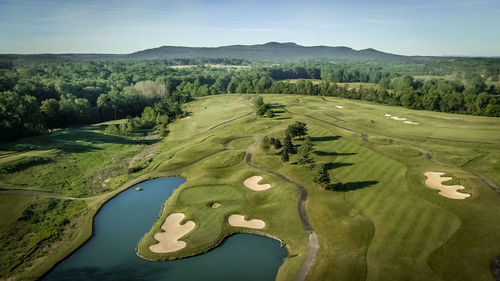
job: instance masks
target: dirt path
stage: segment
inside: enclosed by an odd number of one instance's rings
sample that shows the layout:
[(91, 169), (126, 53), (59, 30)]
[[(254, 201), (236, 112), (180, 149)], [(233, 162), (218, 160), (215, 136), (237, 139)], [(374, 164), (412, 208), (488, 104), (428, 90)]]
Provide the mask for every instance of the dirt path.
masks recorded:
[(252, 156), (252, 152), (249, 152), (254, 148), (250, 148), (250, 150), (247, 154), (246, 159), (246, 163), (251, 167), (265, 172), (270, 173), (280, 178), (285, 181), (290, 183), (294, 185), (298, 188), (301, 193), (300, 198), (298, 204), (298, 212), (304, 228), (309, 235), (309, 242), (307, 251), (305, 259), (300, 268), (297, 274), (294, 279), (294, 281), (304, 281), (313, 263), (317, 253), (319, 246), (318, 239), (316, 234), (313, 230), (306, 213), (305, 205), (307, 197), (307, 191), (305, 187), (291, 180), (283, 175), (270, 170), (265, 169), (255, 165), (251, 162)]
[[(342, 129), (359, 134), (362, 136), (364, 142), (368, 142), (369, 137), (367, 134), (347, 128), (327, 121), (322, 119), (305, 114), (299, 114), (291, 112), (284, 108), (285, 111), (291, 114), (304, 116)], [(500, 187), (495, 184), (492, 180), (485, 176), (479, 173), (464, 167), (456, 167), (463, 170), (481, 179), (485, 183), (497, 192), (500, 193)], [(411, 147), (423, 153), (427, 159), (445, 167), (455, 167), (438, 161), (433, 158), (430, 152), (424, 150), (417, 147)], [(491, 143), (483, 142), (461, 141), (456, 141), (459, 142), (474, 143), (493, 144)], [(448, 141), (452, 141), (452, 140), (432, 138), (422, 138), (425, 139), (430, 139)]]
[[(467, 168), (463, 167), (456, 167), (463, 170), (479, 178), (485, 183), (497, 192), (500, 193), (500, 187), (495, 184), (492, 180), (485, 176), (481, 174)], [(419, 151), (424, 154), (427, 159), (433, 162), (442, 166), (449, 167), (454, 167), (456, 166), (449, 165), (441, 162), (433, 158), (429, 151), (427, 151), (417, 147), (411, 147)]]

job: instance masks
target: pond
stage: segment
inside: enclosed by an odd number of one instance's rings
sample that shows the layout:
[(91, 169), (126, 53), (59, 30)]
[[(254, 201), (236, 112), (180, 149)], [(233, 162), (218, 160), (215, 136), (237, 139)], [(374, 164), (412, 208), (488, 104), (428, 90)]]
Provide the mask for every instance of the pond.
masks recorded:
[(218, 247), (204, 254), (179, 260), (162, 262), (155, 262), (144, 260), (136, 255), (135, 248), (141, 238), (151, 227), (157, 219), (163, 204), (171, 194), (173, 190), (185, 182), (184, 178), (173, 177), (153, 179), (139, 184), (143, 191), (136, 191), (134, 186), (121, 193), (102, 206), (94, 221), (94, 235), (79, 249), (60, 263), (45, 276), (43, 280), (160, 280), (187, 281), (210, 280), (217, 281), (274, 280), (279, 268), (287, 254), (286, 248), (280, 246), (279, 242), (271, 238), (249, 234), (238, 234), (230, 237)]

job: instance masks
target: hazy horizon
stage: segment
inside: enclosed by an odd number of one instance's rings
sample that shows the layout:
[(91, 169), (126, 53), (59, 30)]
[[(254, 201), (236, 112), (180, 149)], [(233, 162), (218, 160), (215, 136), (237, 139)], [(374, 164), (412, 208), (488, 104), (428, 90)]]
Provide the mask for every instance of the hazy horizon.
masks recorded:
[(372, 48), (385, 52), (403, 55), (460, 56), (500, 56), (500, 31), (500, 0), (422, 1), (330, 1), (316, 0), (307, 2), (293, 1), (247, 1), (203, 0), (182, 2), (154, 0), (99, 1), (93, 0), (84, 2), (55, 0), (43, 1), (33, 0), (0, 0), (0, 54), (78, 53), (97, 53), (124, 54), (162, 46), (215, 47), (231, 45), (250, 45), (271, 42), (292, 42), (305, 46), (346, 46), (356, 50)]

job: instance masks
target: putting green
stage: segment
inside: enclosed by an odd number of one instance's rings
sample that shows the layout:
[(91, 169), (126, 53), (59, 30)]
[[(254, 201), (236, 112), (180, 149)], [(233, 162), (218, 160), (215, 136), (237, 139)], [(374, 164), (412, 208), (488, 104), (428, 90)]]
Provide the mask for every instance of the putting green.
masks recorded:
[[(486, 183), (468, 170), (477, 167), (476, 173), (491, 175), (500, 172), (499, 167), (482, 165), (483, 161), (493, 161), (488, 157), (477, 157), (481, 155), (500, 155), (499, 118), (491, 118), (424, 112), (341, 99), (300, 96), (263, 95), (265, 101), (282, 106), (285, 110), (277, 107), (275, 119), (257, 118), (250, 115), (228, 122), (209, 131), (204, 127), (200, 130), (183, 130), (192, 119), (227, 121), (239, 116), (236, 112), (245, 104), (251, 105), (250, 95), (225, 95), (201, 99), (190, 104), (193, 118), (172, 123), (171, 133), (166, 142), (183, 143), (183, 149), (177, 150), (171, 159), (172, 163), (186, 163), (209, 154), (214, 154), (179, 171), (189, 180), (166, 203), (163, 213), (185, 212), (188, 218), (200, 222), (199, 229), (186, 236), (187, 247), (175, 255), (153, 255), (143, 246), (151, 244), (150, 236), (159, 226), (158, 222), (141, 242), (138, 249), (141, 254), (153, 258), (173, 258), (202, 252), (216, 245), (223, 237), (237, 231), (224, 222), (231, 215), (238, 214), (265, 221), (265, 229), (244, 230), (279, 237), (291, 251), (278, 275), (277, 280), (292, 280), (304, 260), (308, 242), (297, 212), (298, 192), (291, 184), (276, 176), (252, 169), (243, 160), (242, 151), (253, 151), (252, 161), (256, 166), (282, 175), (306, 187), (308, 192), (306, 210), (319, 241), (319, 250), (306, 280), (336, 279), (341, 280), (398, 280), (410, 277), (418, 280), (467, 279), (491, 280), (487, 266), (500, 251), (498, 240), (500, 229), (493, 221), (500, 220), (500, 215), (493, 206), (500, 203), (500, 198)], [(255, 145), (263, 135), (282, 138), (285, 128), (295, 121), (306, 122), (314, 145), (313, 157), (315, 162), (327, 162), (333, 183), (342, 183), (342, 191), (322, 190), (312, 179), (308, 169), (294, 164), (296, 156), (292, 154), (290, 163), (282, 163), (278, 150), (272, 148), (266, 153)], [(423, 173), (430, 170), (441, 170), (459, 176), (476, 196), (456, 206), (452, 200), (433, 195), (425, 184)], [(256, 175), (263, 176), (266, 180), (257, 183), (273, 186), (262, 193), (240, 187), (243, 181)], [(165, 146), (159, 158), (172, 153), (177, 148)], [(472, 220), (472, 212), (466, 210), (479, 210), (481, 220)], [(463, 255), (457, 260), (457, 251), (472, 251), (474, 255)], [(214, 202), (221, 203), (217, 209), (209, 209)], [(404, 116), (405, 120), (393, 120), (391, 116)], [(162, 169), (174, 166), (164, 163)], [(294, 144), (301, 144), (302, 140), (293, 140)], [(474, 236), (474, 243), (466, 244)], [(467, 263), (474, 264), (463, 269)]]

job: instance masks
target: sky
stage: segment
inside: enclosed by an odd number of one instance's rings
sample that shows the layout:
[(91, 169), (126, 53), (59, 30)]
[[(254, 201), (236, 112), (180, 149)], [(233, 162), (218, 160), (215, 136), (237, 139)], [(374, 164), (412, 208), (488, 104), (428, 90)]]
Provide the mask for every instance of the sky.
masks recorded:
[(435, 0), (431, 1), (387, 0), (310, 0), (306, 1), (284, 0), (92, 0), (85, 1), (66, 0), (0, 0), (0, 53), (128, 53), (166, 45), (211, 47), (238, 44), (260, 44), (272, 41), (291, 42), (306, 46), (326, 45), (331, 46), (347, 46), (355, 49), (374, 48), (381, 51), (405, 55), (429, 55), (500, 56), (500, 0)]

